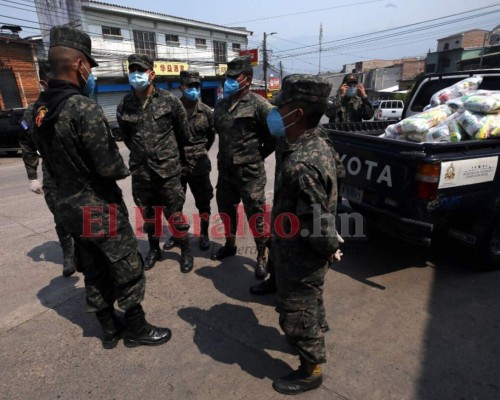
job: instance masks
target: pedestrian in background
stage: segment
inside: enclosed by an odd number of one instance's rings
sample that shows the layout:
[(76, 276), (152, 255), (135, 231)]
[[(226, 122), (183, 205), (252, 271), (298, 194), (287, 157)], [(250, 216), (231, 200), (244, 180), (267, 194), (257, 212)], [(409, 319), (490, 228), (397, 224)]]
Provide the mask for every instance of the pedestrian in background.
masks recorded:
[[(340, 258), (339, 241), (335, 227), (337, 192), (335, 158), (328, 143), (321, 136), (323, 132), (317, 127), (326, 107), (331, 85), (318, 76), (295, 74), (284, 78), (279, 96), (275, 101), (276, 108), (269, 114), (268, 121), (270, 132), (276, 136), (286, 136), (287, 147), (283, 152), (281, 165), (277, 178), (272, 215), (273, 232), (271, 250), (276, 275), (277, 297), (277, 309), (280, 315), (279, 322), (289, 343), (297, 349), (301, 363), (297, 370), (273, 382), (273, 388), (280, 393), (295, 394), (319, 387), (322, 383), (321, 364), (326, 362), (324, 332), (328, 329), (322, 295), (325, 276), (331, 260)], [(291, 218), (282, 218), (285, 214)]]
[[(30, 182), (29, 186), (29, 190), (37, 194), (43, 194), (47, 205), (53, 215), (56, 207), (56, 197), (57, 187), (42, 159), (43, 186), (39, 183), (37, 170), (39, 163), (40, 157), (37, 151), (33, 136), (32, 116), (34, 104), (30, 104), (25, 111), (23, 120), (21, 124), (23, 129), (19, 135), (19, 142), (22, 152), (23, 162)], [(54, 217), (56, 233), (63, 252), (63, 276), (68, 277), (75, 273), (74, 252), (74, 247), (73, 240), (70, 233), (65, 230), (62, 224), (56, 222)], [(42, 91), (47, 90), (49, 82), (52, 76), (49, 63), (45, 60), (39, 60), (39, 80)]]
[(356, 75), (352, 74), (347, 74), (344, 77), (341, 85), (338, 90), (336, 95), (328, 100), (328, 106), (325, 114), (329, 119), (329, 123), (342, 122), (360, 122), (363, 120), (370, 120), (374, 114), (373, 106), (367, 97), (364, 85), (358, 82)]
[[(71, 233), (76, 245), (76, 264), (85, 276), (87, 311), (95, 313), (103, 329), (102, 346), (108, 349), (115, 347), (123, 332), (125, 346), (158, 345), (167, 342), (172, 335), (169, 329), (156, 327), (147, 323), (141, 303), (145, 292), (145, 281), (143, 265), (121, 191), (116, 182), (128, 176), (129, 172), (112, 137), (101, 107), (89, 98), (95, 87), (95, 80), (91, 72), (98, 64), (91, 54), (91, 40), (88, 35), (76, 29), (65, 26), (51, 28), (50, 39), (49, 60), (54, 77), (35, 103), (29, 126), (33, 127), (34, 142), (57, 188), (55, 215), (57, 223), (62, 225), (66, 231)], [(125, 328), (113, 309), (115, 300), (125, 312)]]
[[(181, 173), (181, 184), (185, 195), (188, 183), (195, 200), (195, 204), (199, 212), (200, 228), (199, 246), (201, 250), (207, 250), (210, 246), (208, 230), (211, 211), (210, 203), (213, 196), (213, 189), (210, 179), (211, 164), (208, 153), (215, 139), (215, 133), (211, 109), (200, 100), (200, 77), (198, 72), (192, 71), (180, 71), (180, 87), (182, 94), (181, 101), (186, 111), (189, 124), (190, 137), (188, 142), (183, 148), (186, 160)], [(175, 246), (177, 242), (176, 237), (172, 236), (164, 244), (163, 249), (168, 250)]]
[(266, 176), (264, 161), (275, 149), (275, 139), (270, 135), (267, 125), (266, 118), (272, 107), (267, 100), (250, 91), (253, 75), (250, 55), (233, 59), (228, 64), (224, 86), (224, 98), (217, 103), (214, 112), (214, 125), (219, 136), (218, 169), (219, 173), (217, 185), (216, 198), (219, 212), (230, 219), (224, 224), (226, 239), (225, 245), (218, 250), (213, 258), (220, 260), (236, 254), (237, 207), (242, 200), (247, 219), (252, 222), (250, 227), (257, 247), (257, 260), (254, 270), (256, 279), (264, 279), (267, 275), (265, 267), (267, 258), (266, 249), (267, 238), (264, 229), (265, 194)]
[(145, 259), (145, 269), (150, 270), (161, 257), (160, 237), (163, 233), (157, 230), (156, 212), (161, 208), (173, 234), (177, 236), (181, 249), (180, 271), (186, 273), (193, 269), (193, 256), (191, 252), (188, 233), (190, 223), (179, 215), (186, 198), (181, 184), (181, 166), (185, 164), (184, 147), (189, 144), (189, 129), (185, 110), (180, 100), (168, 91), (156, 87), (153, 83), (155, 76), (153, 62), (147, 55), (131, 54), (128, 58), (129, 82), (133, 89), (130, 94), (126, 95), (117, 107), (117, 119), (123, 135), (124, 142), (130, 151), (129, 167), (132, 175), (132, 192), (134, 200), (144, 219), (144, 231), (148, 234), (149, 251)]

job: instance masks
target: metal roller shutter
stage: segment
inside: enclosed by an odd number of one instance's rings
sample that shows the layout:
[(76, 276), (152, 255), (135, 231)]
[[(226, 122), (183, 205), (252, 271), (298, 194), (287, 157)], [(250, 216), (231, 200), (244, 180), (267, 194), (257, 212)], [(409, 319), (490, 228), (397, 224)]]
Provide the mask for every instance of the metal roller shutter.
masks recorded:
[(116, 92), (106, 92), (97, 94), (97, 102), (103, 109), (105, 115), (110, 123), (115, 122), (116, 120), (116, 108), (123, 98), (123, 97), (129, 93), (129, 91), (120, 91)]

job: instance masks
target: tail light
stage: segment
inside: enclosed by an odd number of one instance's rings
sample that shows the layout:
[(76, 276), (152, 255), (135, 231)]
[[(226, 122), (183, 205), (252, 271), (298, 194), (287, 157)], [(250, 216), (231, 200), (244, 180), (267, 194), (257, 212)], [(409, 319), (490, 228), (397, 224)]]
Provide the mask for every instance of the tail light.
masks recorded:
[(417, 167), (416, 178), (416, 189), (417, 197), (422, 200), (427, 201), (431, 201), (437, 198), (437, 194), (440, 176), (440, 171), (441, 169), (440, 164), (435, 164), (419, 163)]

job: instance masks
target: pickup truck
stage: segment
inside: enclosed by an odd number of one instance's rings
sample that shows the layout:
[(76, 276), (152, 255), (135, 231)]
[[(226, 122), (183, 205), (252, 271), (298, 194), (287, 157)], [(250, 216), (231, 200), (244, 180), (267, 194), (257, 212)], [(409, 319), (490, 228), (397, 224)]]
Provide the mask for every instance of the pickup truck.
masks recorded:
[[(500, 170), (499, 166), (500, 148), (500, 139), (471, 140), (445, 143), (417, 143), (378, 137), (392, 121), (369, 121), (356, 123), (328, 124), (324, 125), (335, 148), (339, 154), (347, 172), (340, 193), (348, 202), (350, 208), (364, 217), (368, 234), (387, 234), (417, 245), (428, 246), (445, 238), (450, 238), (475, 251), (480, 257), (473, 267), (480, 269), (494, 269), (500, 267)], [(423, 75), (417, 80), (403, 111), (402, 118), (421, 112), (434, 93), (472, 75), (479, 74), (484, 77), (480, 89), (500, 90), (500, 69)]]

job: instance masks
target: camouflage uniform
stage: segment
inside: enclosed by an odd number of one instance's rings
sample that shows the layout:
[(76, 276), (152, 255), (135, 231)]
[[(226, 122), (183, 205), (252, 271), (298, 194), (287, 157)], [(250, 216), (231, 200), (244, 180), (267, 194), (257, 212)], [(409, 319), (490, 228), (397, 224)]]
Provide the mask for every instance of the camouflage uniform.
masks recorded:
[[(328, 269), (328, 259), (337, 249), (339, 245), (336, 235), (335, 222), (337, 195), (337, 176), (332, 148), (321, 137), (321, 128), (313, 128), (302, 133), (295, 142), (284, 147), (281, 153), (282, 160), (277, 176), (272, 215), (273, 232), (271, 254), (276, 272), (277, 292), (277, 308), (280, 314), (280, 325), (290, 343), (298, 349), (301, 359), (312, 364), (326, 363), (326, 358), (323, 331), (326, 325), (322, 295), (325, 275)], [(330, 85), (314, 77), (299, 75), (292, 75), (284, 79), (281, 101), (294, 100), (325, 104)], [(314, 218), (314, 206), (321, 214), (321, 218)], [(315, 94), (315, 90), (321, 93)]]
[[(182, 209), (185, 197), (181, 184), (181, 162), (185, 163), (183, 148), (187, 143), (189, 136), (187, 129), (186, 113), (179, 99), (166, 90), (155, 88), (151, 97), (143, 105), (134, 91), (124, 97), (117, 109), (117, 119), (123, 134), (124, 142), (130, 150), (129, 168), (132, 175), (132, 191), (135, 204), (141, 208), (144, 219), (153, 220), (155, 215), (155, 207), (164, 207), (163, 212), (167, 221), (175, 213)], [(144, 229), (150, 241), (159, 239), (155, 236), (155, 222), (144, 221)], [(176, 229), (183, 232), (187, 232), (190, 224), (177, 224)]]
[[(32, 122), (33, 108), (33, 104), (30, 104), (25, 111), (23, 120), (27, 123), (23, 126), (24, 130), (19, 135), (19, 142), (22, 152), (23, 160), (27, 174), (29, 180), (33, 180), (38, 179), (37, 170), (40, 158), (33, 140), (33, 136), (32, 128), (27, 122)], [(54, 214), (56, 205), (56, 194), (57, 188), (54, 181), (51, 177), (49, 172), (45, 164), (42, 159), (43, 187), (43, 192), (46, 203), (50, 211)], [(62, 225), (56, 223), (55, 229), (60, 243), (63, 248), (70, 248), (74, 245), (70, 234), (66, 231)]]
[[(219, 137), (218, 168), (219, 173), (216, 196), (219, 213), (223, 213), (229, 217), (230, 226), (226, 228), (226, 236), (234, 236), (236, 232), (237, 220), (236, 207), (242, 200), (248, 221), (255, 215), (264, 213), (266, 176), (264, 164), (264, 159), (274, 151), (275, 141), (269, 132), (266, 119), (268, 114), (272, 107), (266, 99), (249, 91), (241, 98), (234, 101), (231, 97), (220, 100), (217, 104), (214, 111), (214, 124)], [(268, 239), (256, 236), (264, 234), (264, 218), (259, 216), (255, 220), (255, 224), (252, 228), (258, 250), (262, 252)]]
[[(363, 98), (357, 95), (357, 94), (352, 97), (344, 96), (341, 95), (341, 89), (339, 89), (336, 96), (329, 99), (327, 109), (324, 114), (329, 118), (329, 123), (344, 122), (360, 122), (363, 120), (368, 120), (372, 118), (374, 113), (373, 107), (369, 100), (365, 97)], [(357, 77), (353, 74), (347, 74), (343, 79), (342, 85), (350, 82), (357, 83)]]
[[(95, 312), (112, 307), (115, 300), (122, 309), (126, 310), (138, 306), (144, 297), (145, 284), (142, 260), (137, 250), (137, 243), (128, 219), (128, 213), (116, 180), (125, 178), (129, 173), (114, 141), (111, 136), (108, 125), (101, 108), (90, 99), (78, 93), (74, 93), (66, 100), (53, 125), (44, 122), (50, 115), (51, 107), (49, 102), (49, 111), (40, 126), (40, 120), (43, 116), (43, 108), (36, 102), (31, 124), (37, 126), (34, 131), (35, 142), (47, 168), (57, 187), (57, 199), (55, 211), (56, 223), (71, 233), (76, 243), (77, 255), (77, 264), (85, 275), (87, 306), (88, 312)], [(76, 88), (67, 82), (53, 79), (49, 84), (49, 89), (42, 93), (45, 99), (50, 99), (51, 93), (61, 87), (71, 87), (77, 92)]]
[[(204, 223), (202, 222), (202, 231), (208, 230), (208, 221), (211, 210), (210, 202), (213, 197), (213, 189), (210, 179), (211, 163), (208, 155), (208, 151), (211, 147), (215, 138), (215, 132), (213, 121), (212, 110), (198, 99), (193, 103), (189, 102), (182, 98), (181, 101), (186, 111), (189, 124), (189, 128), (190, 134), (189, 143), (184, 149), (186, 161), (181, 177), (181, 182), (184, 192), (186, 192), (188, 183), (195, 199), (195, 204)], [(200, 83), (199, 73), (191, 71), (184, 71), (181, 75), (181, 83)], [(201, 232), (202, 235), (207, 235), (207, 232)]]

